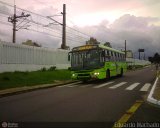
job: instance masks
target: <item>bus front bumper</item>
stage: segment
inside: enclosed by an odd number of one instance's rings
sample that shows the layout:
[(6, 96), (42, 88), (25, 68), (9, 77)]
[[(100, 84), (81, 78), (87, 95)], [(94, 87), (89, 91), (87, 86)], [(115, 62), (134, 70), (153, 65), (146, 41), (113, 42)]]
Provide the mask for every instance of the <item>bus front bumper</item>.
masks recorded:
[(93, 74), (89, 73), (85, 74), (87, 73), (84, 74), (82, 73), (76, 73), (72, 74), (72, 77), (70, 77), (74, 80), (85, 80), (94, 79), (98, 79), (98, 77), (99, 73), (93, 73), (95, 74), (91, 73)]

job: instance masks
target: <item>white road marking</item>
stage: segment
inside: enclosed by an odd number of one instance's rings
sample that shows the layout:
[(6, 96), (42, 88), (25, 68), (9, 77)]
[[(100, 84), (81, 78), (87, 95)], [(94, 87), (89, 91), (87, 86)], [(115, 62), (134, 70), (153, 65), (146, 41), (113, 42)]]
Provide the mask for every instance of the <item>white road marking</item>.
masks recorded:
[(77, 84), (75, 85), (69, 85), (66, 87), (76, 87), (80, 85)]
[(76, 83), (65, 84), (67, 85), (57, 86), (60, 87), (71, 87), (73, 85), (77, 86), (75, 85), (83, 82), (74, 82)]
[(114, 81), (110, 82), (109, 82), (99, 85), (92, 87), (94, 88), (100, 88), (108, 85), (114, 83)]
[(126, 88), (126, 90), (132, 90), (140, 84), (141, 83), (135, 83)]
[(148, 91), (148, 90), (151, 85), (150, 83), (146, 83), (140, 90), (141, 91)]
[[(83, 82), (74, 82), (76, 83), (65, 84), (67, 85), (57, 86), (58, 87), (75, 87), (80, 86), (78, 87), (84, 88), (88, 87), (93, 86), (93, 84), (83, 85), (82, 86), (78, 84), (81, 84)], [(148, 91), (151, 85), (150, 83), (147, 83), (139, 90), (144, 92)], [(114, 81), (112, 81), (110, 82), (105, 83), (92, 87), (95, 88), (100, 88), (114, 83)], [(128, 87), (124, 90), (132, 90), (137, 87), (140, 83), (134, 83), (132, 84)], [(119, 83), (108, 88), (112, 89), (115, 89), (127, 83), (128, 82), (123, 82)]]
[(82, 88), (93, 86), (93, 84), (87, 84), (89, 85), (86, 85), (78, 86)]
[(113, 86), (109, 87), (110, 89), (114, 89), (119, 87), (127, 83), (128, 82), (122, 82)]

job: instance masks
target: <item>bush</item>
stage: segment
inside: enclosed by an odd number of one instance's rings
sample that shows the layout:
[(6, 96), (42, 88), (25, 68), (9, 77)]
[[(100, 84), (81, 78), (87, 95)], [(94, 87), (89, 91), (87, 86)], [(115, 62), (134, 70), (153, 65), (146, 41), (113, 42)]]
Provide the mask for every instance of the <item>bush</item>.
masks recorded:
[(130, 65), (126, 68), (129, 70), (132, 70), (133, 68), (134, 67)]
[(43, 71), (41, 72), (46, 71), (48, 70), (44, 67), (40, 70)]
[(11, 80), (10, 79), (9, 77), (5, 76), (4, 77), (3, 75), (2, 80), (7, 81)]
[(48, 69), (50, 71), (54, 71), (56, 68), (56, 66), (53, 66)]

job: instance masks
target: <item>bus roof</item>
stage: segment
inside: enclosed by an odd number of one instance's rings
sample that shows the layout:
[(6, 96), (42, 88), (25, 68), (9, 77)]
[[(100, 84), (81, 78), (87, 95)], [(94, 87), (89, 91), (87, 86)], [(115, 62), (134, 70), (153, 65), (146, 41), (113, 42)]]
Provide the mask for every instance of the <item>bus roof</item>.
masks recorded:
[(99, 44), (99, 48), (106, 49), (110, 51), (117, 52), (118, 53), (125, 54), (125, 53), (116, 49), (112, 48), (109, 47), (102, 44)]
[(102, 44), (98, 44), (100, 45), (86, 45), (75, 47), (72, 49), (72, 52), (77, 51), (92, 50), (91, 49), (99, 48), (106, 49), (110, 51), (116, 52), (122, 54), (126, 54), (124, 52), (117, 50), (113, 48), (111, 48)]

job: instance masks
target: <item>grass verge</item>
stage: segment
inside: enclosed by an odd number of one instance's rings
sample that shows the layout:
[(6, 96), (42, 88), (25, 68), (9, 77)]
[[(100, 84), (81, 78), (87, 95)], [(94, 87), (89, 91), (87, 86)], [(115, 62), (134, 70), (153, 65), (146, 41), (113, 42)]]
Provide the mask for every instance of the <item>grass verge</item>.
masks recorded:
[(53, 83), (58, 80), (58, 81), (69, 80), (71, 79), (71, 75), (69, 70), (55, 70), (53, 71), (42, 71), (26, 72), (13, 72), (1, 73), (0, 76), (0, 90), (4, 89), (17, 87), (30, 86), (41, 84), (48, 84)]

